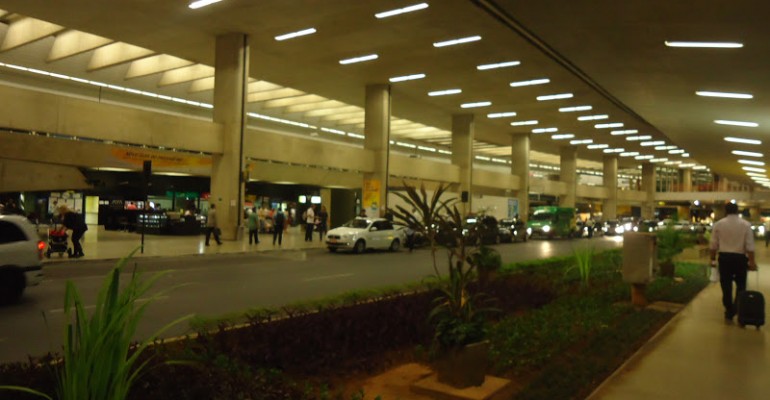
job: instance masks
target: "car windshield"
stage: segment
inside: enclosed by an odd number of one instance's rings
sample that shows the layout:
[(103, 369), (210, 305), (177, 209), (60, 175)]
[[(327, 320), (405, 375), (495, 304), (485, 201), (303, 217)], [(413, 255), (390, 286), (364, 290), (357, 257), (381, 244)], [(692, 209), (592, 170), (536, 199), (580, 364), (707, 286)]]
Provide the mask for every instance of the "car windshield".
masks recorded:
[(344, 227), (362, 229), (364, 229), (368, 227), (370, 223), (370, 221), (365, 219), (354, 219), (350, 221), (349, 221), (342, 226)]
[(533, 214), (531, 220), (538, 221), (544, 221), (551, 220), (553, 216), (553, 214), (549, 212), (541, 212)]

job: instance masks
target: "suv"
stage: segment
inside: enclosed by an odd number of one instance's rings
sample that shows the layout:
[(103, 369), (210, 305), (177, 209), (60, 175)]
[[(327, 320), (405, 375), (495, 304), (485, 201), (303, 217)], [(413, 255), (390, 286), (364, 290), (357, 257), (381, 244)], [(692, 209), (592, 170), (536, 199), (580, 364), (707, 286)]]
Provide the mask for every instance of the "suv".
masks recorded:
[(42, 279), (42, 260), (46, 244), (40, 240), (34, 227), (24, 217), (12, 215), (0, 215), (0, 303), (11, 303), (17, 301), (21, 296), (25, 287), (39, 284)]

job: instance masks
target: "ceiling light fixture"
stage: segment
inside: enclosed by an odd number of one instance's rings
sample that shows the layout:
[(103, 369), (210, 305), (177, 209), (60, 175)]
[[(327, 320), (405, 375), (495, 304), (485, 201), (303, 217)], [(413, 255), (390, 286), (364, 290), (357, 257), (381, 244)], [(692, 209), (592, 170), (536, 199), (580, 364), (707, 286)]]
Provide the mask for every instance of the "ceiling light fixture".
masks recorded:
[(766, 169), (762, 168), (750, 167), (742, 167), (742, 169), (746, 171), (757, 172), (766, 172)]
[(759, 166), (765, 166), (765, 163), (760, 161), (748, 160), (744, 160), (742, 159), (737, 161), (741, 164)]
[(648, 140), (652, 138), (652, 136), (648, 135), (643, 135), (639, 136), (632, 136), (626, 137), (626, 140), (629, 141), (639, 141)]
[(536, 100), (541, 101), (556, 100), (561, 99), (572, 98), (574, 94), (570, 93), (561, 93), (563, 94), (559, 94), (547, 95), (537, 96)]
[(619, 155), (622, 157), (626, 157), (637, 156), (641, 153), (637, 152), (624, 152)]
[(652, 163), (657, 163), (664, 162), (668, 161), (668, 158), (653, 158), (648, 161)]
[(378, 59), (378, 55), (376, 54), (369, 54), (371, 55), (367, 55), (346, 59), (340, 60), (339, 62), (340, 64), (345, 65), (362, 62)]
[(375, 18), (381, 19), (393, 16), (411, 12), (420, 10), (428, 8), (429, 6), (426, 2), (417, 4), (401, 8), (382, 12), (375, 14)]
[(551, 139), (555, 140), (570, 139), (574, 138), (576, 136), (573, 134), (557, 134), (551, 136)]
[(738, 99), (752, 99), (753, 95), (749, 94), (735, 93), (724, 92), (706, 91), (696, 91), (696, 95), (707, 97), (733, 98)]
[(309, 28), (302, 30), (293, 32), (277, 36), (275, 36), (275, 40), (277, 41), (281, 41), (312, 34), (316, 33), (318, 31), (314, 28)]
[(637, 160), (647, 160), (652, 159), (655, 157), (651, 155), (641, 155), (634, 158)]
[(524, 121), (515, 121), (510, 123), (511, 126), (518, 126), (531, 125), (535, 125), (539, 123), (539, 121), (535, 120), (528, 120)]
[(545, 84), (550, 82), (551, 81), (547, 78), (540, 78), (542, 79), (537, 79), (522, 81), (513, 82), (509, 83), (510, 87), (520, 87), (536, 85)]
[(640, 145), (644, 147), (650, 147), (655, 146), (662, 145), (666, 142), (662, 141), (647, 141), (645, 142), (641, 142)]
[(621, 135), (634, 134), (638, 133), (638, 130), (634, 129), (629, 129), (627, 130), (621, 130), (611, 131), (611, 135), (616, 135), (614, 136)]
[(605, 114), (601, 115), (578, 116), (577, 120), (580, 121), (600, 120), (609, 118), (609, 116)]
[(450, 46), (460, 44), (472, 42), (481, 40), (483, 38), (477, 34), (476, 36), (472, 36), (455, 39), (433, 43), (433, 46), (437, 48)]
[(691, 168), (694, 170), (706, 170), (709, 168), (706, 166), (702, 165), (698, 165)]
[(408, 75), (389, 78), (389, 81), (392, 83), (401, 82), (405, 81), (422, 79), (426, 77), (426, 74), (420, 73), (418, 74), (414, 74)]
[(197, 9), (216, 3), (220, 2), (222, 0), (196, 0), (198, 1), (194, 1), (187, 6), (191, 9)]
[(591, 139), (586, 139), (582, 140), (572, 140), (571, 139), (570, 144), (574, 145), (585, 144), (589, 144), (593, 143), (593, 140)]
[(675, 47), (698, 48), (742, 48), (744, 44), (733, 42), (701, 42), (679, 41), (664, 41), (665, 45), (669, 47)]
[(685, 158), (691, 157), (690, 156), (690, 154), (688, 153), (683, 153), (681, 156)]
[(677, 149), (675, 150), (671, 150), (667, 153), (672, 154), (681, 154), (685, 153), (685, 150), (681, 149)]
[(463, 93), (461, 89), (447, 89), (445, 90), (433, 91), (428, 93), (428, 95), (433, 97), (436, 96), (440, 96), (447, 95)]
[(715, 120), (714, 122), (718, 124), (727, 125), (737, 126), (748, 127), (757, 127), (759, 123), (751, 122), (738, 121), (724, 120)]
[(592, 144), (586, 147), (589, 149), (604, 149), (609, 147), (609, 145), (607, 144)]
[(504, 62), (488, 64), (478, 65), (477, 68), (479, 70), (485, 70), (496, 69), (500, 68), (511, 67), (520, 65), (520, 61), (507, 61), (509, 62)]
[(478, 102), (474, 102), (461, 104), (461, 108), (474, 108), (491, 106), (493, 104), (489, 101), (482, 101)]
[(749, 139), (733, 137), (725, 137), (724, 140), (730, 142), (741, 143), (746, 144), (759, 145), (763, 144), (761, 140)]
[(592, 106), (588, 105), (583, 105), (585, 106), (579, 106), (565, 107), (559, 108), (559, 112), (570, 112), (587, 111), (592, 110)]
[(515, 112), (500, 112), (498, 113), (491, 113), (486, 116), (491, 119), (497, 118), (515, 117), (518, 114)]
[(600, 129), (613, 128), (623, 127), (625, 125), (622, 123), (606, 123), (604, 124), (596, 124), (595, 127), (596, 129)]
[(606, 149), (602, 151), (605, 153), (621, 153), (625, 152), (625, 149), (623, 148), (616, 148), (612, 149)]
[(738, 150), (734, 150), (733, 152), (732, 150), (732, 154), (741, 156), (754, 157), (764, 157), (762, 153), (754, 152), (742, 151)]
[(555, 127), (551, 127), (549, 128), (537, 128), (532, 130), (532, 133), (548, 133), (557, 132), (558, 130), (559, 129)]
[(655, 150), (661, 151), (672, 150), (674, 150), (678, 148), (675, 146), (670, 145), (668, 146), (657, 146), (656, 145)]

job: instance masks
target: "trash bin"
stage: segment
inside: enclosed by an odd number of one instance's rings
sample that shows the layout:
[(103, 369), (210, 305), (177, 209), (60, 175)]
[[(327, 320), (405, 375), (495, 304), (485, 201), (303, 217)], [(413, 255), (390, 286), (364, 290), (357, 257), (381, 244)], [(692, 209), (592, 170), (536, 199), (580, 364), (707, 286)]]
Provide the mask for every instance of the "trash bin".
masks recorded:
[(623, 249), (622, 253), (623, 257), (622, 276), (624, 281), (632, 285), (631, 297), (633, 305), (645, 306), (647, 303), (645, 292), (646, 286), (653, 278), (655, 273), (658, 269), (656, 237), (654, 233), (625, 232), (624, 237)]

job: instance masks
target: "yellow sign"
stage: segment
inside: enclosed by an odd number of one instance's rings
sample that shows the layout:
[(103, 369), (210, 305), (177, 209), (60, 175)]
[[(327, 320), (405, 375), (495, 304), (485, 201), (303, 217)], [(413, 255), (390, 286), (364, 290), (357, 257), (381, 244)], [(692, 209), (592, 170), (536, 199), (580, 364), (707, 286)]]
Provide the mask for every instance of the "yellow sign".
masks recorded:
[(362, 198), (363, 202), (363, 208), (372, 212), (375, 217), (379, 214), (379, 209), (381, 206), (380, 202), (381, 182), (376, 179), (364, 179)]
[(183, 153), (158, 151), (146, 149), (114, 148), (110, 151), (114, 157), (122, 161), (139, 166), (142, 166), (144, 160), (151, 160), (154, 167), (169, 167), (192, 166), (209, 166), (213, 163), (210, 157), (192, 155)]

